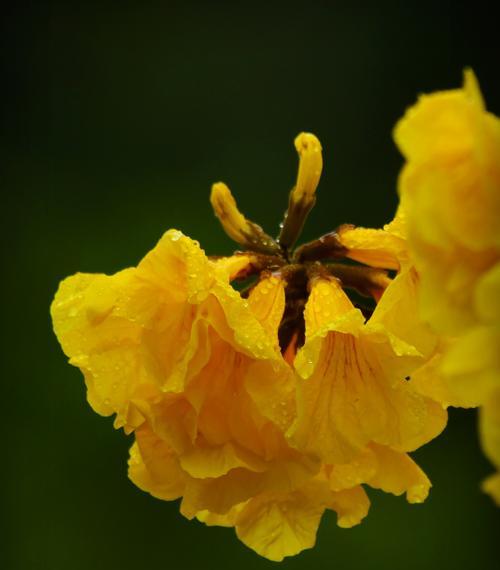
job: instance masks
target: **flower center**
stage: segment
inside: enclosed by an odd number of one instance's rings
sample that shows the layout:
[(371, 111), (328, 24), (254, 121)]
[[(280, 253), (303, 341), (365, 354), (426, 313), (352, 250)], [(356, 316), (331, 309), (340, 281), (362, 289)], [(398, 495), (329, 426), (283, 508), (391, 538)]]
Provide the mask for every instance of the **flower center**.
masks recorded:
[[(354, 307), (361, 310), (366, 319), (370, 317), (378, 300), (391, 280), (388, 271), (353, 263), (346, 257), (343, 262), (333, 261), (330, 255), (321, 260), (290, 262), (281, 256), (267, 256), (246, 252), (240, 252), (246, 255), (255, 255), (253, 263), (233, 277), (232, 284), (239, 289), (242, 297), (246, 298), (262, 279), (266, 279), (272, 276), (282, 279), (285, 285), (285, 307), (278, 331), (279, 344), (283, 355), (293, 358), (297, 350), (304, 344), (305, 332), (304, 310), (313, 284), (316, 279), (337, 279), (352, 301)], [(237, 286), (241, 283), (245, 284), (243, 288)], [(295, 253), (292, 258), (297, 258)]]
[(355, 307), (360, 308), (367, 319), (370, 315), (374, 306), (389, 283), (390, 277), (386, 271), (353, 263), (348, 257), (349, 251), (342, 243), (339, 235), (346, 225), (295, 249), (295, 244), (301, 233), (307, 217), (316, 202), (316, 191), (322, 171), (322, 149), (319, 141), (313, 134), (301, 133), (295, 140), (295, 146), (299, 156), (299, 165), (296, 183), (289, 195), (288, 205), (277, 239), (272, 238), (257, 224), (249, 220), (240, 212), (228, 187), (220, 182), (213, 185), (210, 199), (215, 213), (227, 234), (243, 248), (235, 254), (249, 256), (251, 260), (248, 266), (232, 277), (234, 282), (243, 282), (247, 285), (239, 292), (245, 298), (260, 280), (272, 274), (285, 280), (285, 307), (278, 333), (281, 350), (285, 358), (291, 358), (304, 343), (305, 331), (304, 311), (313, 280), (318, 278), (337, 279), (349, 295)]

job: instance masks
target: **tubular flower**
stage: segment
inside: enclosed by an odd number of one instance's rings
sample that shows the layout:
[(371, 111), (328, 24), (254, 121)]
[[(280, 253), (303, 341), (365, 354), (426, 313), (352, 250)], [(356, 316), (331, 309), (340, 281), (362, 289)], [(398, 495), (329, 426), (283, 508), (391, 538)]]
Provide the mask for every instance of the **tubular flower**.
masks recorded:
[[(500, 119), (487, 112), (475, 77), (469, 69), (465, 73), (464, 88), (423, 96), (396, 126), (395, 139), (406, 159), (399, 181), (400, 198), (408, 217), (408, 234), (410, 251), (421, 278), (421, 310), (423, 318), (439, 332), (453, 337), (441, 361), (433, 366), (441, 374), (441, 382), (428, 387), (436, 398), (447, 404), (462, 406), (480, 406), (480, 431), (485, 453), (500, 470), (500, 440), (499, 436), (500, 396)], [(500, 473), (484, 483), (484, 488), (500, 505)]]
[[(277, 561), (313, 546), (322, 514), (327, 508), (336, 512), (339, 527), (357, 525), (368, 514), (369, 502), (362, 484), (398, 495), (405, 493), (409, 502), (424, 501), (431, 482), (407, 454), (436, 436), (446, 424), (446, 411), (431, 398), (419, 393), (407, 377), (431, 358), (436, 337), (415, 321), (417, 276), (407, 260), (402, 216), (380, 231), (347, 226), (295, 249), (294, 245), (314, 202), (322, 165), (321, 145), (314, 135), (304, 133), (295, 139), (300, 161), (297, 182), (290, 194), (288, 211), (279, 237), (275, 240), (240, 212), (229, 188), (220, 182), (212, 187), (211, 204), (225, 231), (245, 250), (227, 258), (208, 258), (197, 243), (175, 230), (169, 230), (137, 266), (112, 275), (77, 274), (62, 281), (51, 308), (55, 332), (71, 363), (83, 371), (90, 405), (101, 415), (115, 415), (115, 426), (135, 436), (130, 452), (129, 477), (138, 487), (163, 500), (181, 499), (181, 514), (208, 524), (234, 527), (240, 540), (263, 556)], [(366, 298), (364, 307), (350, 297), (353, 291)], [(360, 261), (356, 264), (340, 262), (347, 257)], [(234, 287), (244, 281), (245, 289)]]

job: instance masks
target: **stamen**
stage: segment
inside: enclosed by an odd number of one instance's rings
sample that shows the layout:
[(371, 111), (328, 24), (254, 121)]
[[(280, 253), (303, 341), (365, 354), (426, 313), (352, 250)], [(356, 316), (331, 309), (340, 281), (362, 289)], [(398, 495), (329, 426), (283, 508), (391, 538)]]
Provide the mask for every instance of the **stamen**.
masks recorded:
[(334, 231), (323, 236), (316, 240), (314, 240), (303, 245), (296, 249), (293, 256), (294, 261), (299, 262), (312, 261), (328, 259), (337, 259), (344, 258), (349, 250), (340, 242), (338, 234)]
[(324, 266), (332, 275), (341, 281), (343, 287), (354, 289), (361, 295), (367, 297), (372, 297), (378, 302), (383, 293), (391, 281), (387, 271), (381, 269), (361, 266), (354, 266), (332, 263)]
[(284, 252), (288, 251), (297, 240), (301, 232), (307, 216), (313, 207), (316, 199), (315, 194), (320, 178), (322, 170), (322, 147), (316, 136), (310, 133), (300, 133), (295, 140), (295, 146), (299, 156), (299, 165), (296, 184), (290, 193), (288, 207), (278, 240)]
[(281, 252), (280, 248), (275, 240), (264, 232), (260, 226), (249, 220), (239, 211), (236, 202), (229, 189), (223, 182), (213, 184), (210, 199), (211, 203), (215, 213), (227, 235), (240, 245), (251, 251), (277, 255)]
[(310, 133), (301, 133), (296, 138), (294, 142), (295, 146), (300, 158), (296, 187), (293, 191), (294, 198), (297, 202), (303, 199), (311, 200), (315, 198), (315, 192), (319, 182), (322, 170), (322, 147), (317, 137)]
[[(230, 273), (230, 281), (241, 281), (258, 274), (264, 271), (273, 272), (281, 268), (285, 263), (282, 257), (278, 256), (253, 253), (249, 254), (246, 252), (236, 252), (231, 258), (218, 258), (224, 261), (227, 260), (227, 264), (236, 269)], [(210, 259), (215, 260), (217, 256), (209, 256)], [(242, 263), (238, 264), (238, 259), (242, 259)]]
[[(269, 256), (261, 254), (253, 254), (248, 264), (243, 267), (237, 272), (230, 276), (230, 280), (234, 288), (239, 290), (241, 297), (246, 298), (257, 284), (264, 278), (275, 273), (279, 274), (279, 270), (284, 266), (284, 261), (281, 257), (275, 256)], [(237, 252), (233, 259), (241, 254)], [(245, 254), (240, 255), (245, 256)]]

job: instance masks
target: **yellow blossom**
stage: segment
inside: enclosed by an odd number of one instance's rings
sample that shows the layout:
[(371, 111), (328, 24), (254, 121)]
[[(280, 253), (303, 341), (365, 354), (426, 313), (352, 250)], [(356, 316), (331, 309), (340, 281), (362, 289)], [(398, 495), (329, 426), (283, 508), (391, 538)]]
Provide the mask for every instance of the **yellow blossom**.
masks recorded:
[(422, 308), (424, 316), (438, 329), (454, 335), (479, 321), (473, 302), (474, 292), (482, 275), (498, 262), (500, 246), (500, 119), (486, 112), (478, 86), (471, 71), (465, 73), (465, 83), (463, 89), (436, 93), (422, 97), (395, 127), (395, 139), (407, 161), (400, 177), (400, 195), (408, 217), (408, 235), (413, 254), (422, 279)]
[[(442, 379), (434, 384), (422, 379), (426, 391), (447, 405), (480, 406), (480, 422), (484, 450), (493, 463), (500, 469), (500, 440), (498, 436), (500, 374), (500, 119), (487, 112), (475, 76), (467, 69), (463, 88), (423, 96), (396, 126), (395, 139), (406, 159), (399, 181), (401, 202), (407, 214), (409, 247), (421, 279), (421, 314), (437, 331), (452, 337), (444, 354), (433, 366)], [(483, 486), (500, 503), (499, 474)]]
[[(425, 500), (431, 482), (407, 454), (436, 436), (446, 424), (446, 412), (429, 397), (417, 391), (408, 376), (430, 359), (437, 339), (416, 317), (417, 275), (408, 262), (401, 216), (382, 230), (346, 227), (296, 249), (292, 247), (314, 202), (322, 163), (321, 146), (315, 136), (303, 133), (295, 140), (300, 162), (297, 183), (290, 195), (288, 216), (277, 241), (241, 214), (228, 188), (220, 182), (213, 187), (211, 201), (225, 231), (247, 251), (224, 258), (208, 258), (197, 243), (176, 230), (169, 230), (137, 266), (111, 275), (77, 274), (62, 281), (51, 308), (55, 332), (71, 363), (83, 371), (90, 405), (101, 415), (115, 415), (115, 426), (133, 434), (128, 476), (138, 487), (163, 500), (180, 499), (181, 514), (208, 524), (234, 527), (240, 540), (270, 560), (281, 560), (313, 546), (321, 516), (327, 508), (336, 512), (339, 527), (358, 525), (370, 508), (363, 485), (406, 497), (411, 504)], [(356, 306), (347, 292), (354, 290), (366, 297), (367, 307)], [(346, 256), (363, 262), (357, 265), (340, 263)], [(251, 279), (250, 287), (241, 291), (234, 285)]]

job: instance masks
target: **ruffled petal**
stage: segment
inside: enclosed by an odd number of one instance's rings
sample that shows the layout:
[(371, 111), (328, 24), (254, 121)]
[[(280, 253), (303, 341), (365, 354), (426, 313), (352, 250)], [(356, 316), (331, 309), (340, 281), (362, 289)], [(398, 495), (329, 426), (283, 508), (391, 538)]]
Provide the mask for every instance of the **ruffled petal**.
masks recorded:
[(343, 226), (338, 231), (339, 239), (342, 245), (348, 249), (347, 257), (373, 267), (398, 270), (410, 260), (406, 240), (406, 218), (402, 207), (400, 207), (393, 221), (380, 229), (375, 229), (359, 227)]
[(250, 309), (248, 300), (242, 298), (239, 293), (226, 283), (218, 280), (214, 286), (211, 292), (221, 308), (224, 322), (219, 321), (214, 323), (222, 337), (225, 331), (232, 337), (232, 342), (238, 350), (260, 360), (266, 360), (274, 361), (278, 365), (281, 361), (281, 356), (272, 338)]
[(482, 275), (478, 281), (477, 286), (474, 292), (474, 301), (475, 311), (478, 318), (482, 323), (494, 325), (500, 323), (500, 261), (488, 271)]
[(368, 513), (370, 505), (370, 501), (362, 487), (357, 486), (352, 488), (333, 493), (328, 505), (332, 510), (336, 511), (337, 515), (337, 523), (340, 528), (350, 528), (360, 523)]
[(376, 307), (374, 312), (369, 321), (369, 326), (373, 329), (379, 325), (394, 337), (415, 348), (421, 356), (427, 358), (435, 349), (437, 342), (437, 337), (428, 325), (420, 320), (418, 312), (418, 296), (419, 278), (414, 268), (408, 268), (397, 275), (386, 289)]
[(455, 389), (453, 381), (446, 377), (442, 372), (442, 364), (447, 348), (451, 344), (441, 344), (432, 357), (420, 367), (412, 373), (410, 383), (414, 390), (420, 394), (437, 402), (445, 409), (450, 406), (459, 407), (474, 407), (478, 404), (466, 394), (461, 394)]
[(129, 467), (128, 474), (133, 483), (143, 490), (158, 498), (165, 500), (175, 500), (183, 494), (186, 480), (186, 475), (181, 468), (173, 451), (148, 428), (142, 428), (136, 431), (136, 441), (130, 449)]
[(228, 283), (241, 274), (245, 274), (255, 260), (254, 256), (248, 255), (234, 255), (229, 257), (222, 257), (215, 260), (211, 260), (210, 264), (219, 278), (228, 282)]
[(408, 503), (421, 503), (427, 498), (431, 484), (429, 480), (425, 474), (411, 458), (407, 454), (396, 451), (384, 446), (373, 444), (370, 446), (376, 457), (377, 468), (374, 476), (367, 481), (370, 486), (398, 496), (405, 493)]
[(177, 363), (178, 357), (186, 348), (195, 309), (193, 304), (206, 298), (213, 279), (204, 254), (197, 244), (177, 231), (171, 230), (164, 235), (157, 245), (139, 264), (137, 268), (124, 270), (112, 276), (77, 274), (62, 281), (51, 308), (54, 330), (72, 364), (79, 367), (85, 375), (90, 403), (98, 413), (105, 415), (117, 413), (116, 425), (132, 430), (143, 421), (141, 411), (144, 402), (156, 398), (160, 390), (180, 388), (169, 384), (169, 379)]
[(246, 468), (235, 468), (220, 477), (199, 479), (190, 478), (186, 485), (181, 506), (181, 513), (188, 518), (193, 518), (203, 511), (207, 511), (219, 515), (226, 515), (236, 506), (262, 493), (273, 494), (291, 492), (302, 487), (318, 473), (320, 466), (318, 461), (287, 448), (282, 441), (282, 449), (281, 454), (270, 460), (260, 472), (250, 470)]
[[(139, 305), (146, 299), (151, 300), (147, 294), (148, 286), (152, 286), (155, 292), (163, 292), (163, 297), (167, 302), (173, 300), (197, 304), (206, 297), (213, 283), (213, 277), (207, 257), (197, 241), (192, 240), (177, 230), (169, 230), (163, 236), (158, 243), (140, 262), (137, 267), (137, 276), (143, 281), (144, 289), (134, 292), (133, 299)], [(136, 303), (131, 303), (124, 306), (133, 310), (133, 317), (138, 318), (138, 312)], [(162, 306), (156, 299), (155, 308)], [(153, 307), (152, 315), (157, 314)]]
[(213, 513), (207, 510), (196, 513), (196, 519), (202, 522), (208, 526), (234, 527), (236, 523), (236, 519), (239, 513), (242, 509), (246, 503), (242, 503), (235, 506), (230, 511), (225, 514), (221, 514)]
[(261, 279), (257, 285), (251, 291), (248, 298), (249, 307), (252, 312), (265, 329), (269, 336), (274, 342), (277, 349), (279, 344), (278, 339), (278, 330), (285, 308), (285, 284), (283, 280), (275, 276), (271, 276), (266, 278)]
[(401, 238), (392, 236), (381, 230), (377, 229), (361, 228), (360, 227), (341, 231), (339, 235), (341, 243), (349, 250), (347, 256), (352, 259), (371, 266), (376, 267), (398, 270), (400, 267), (399, 257), (406, 251), (406, 244)]
[(196, 446), (186, 453), (181, 456), (179, 460), (182, 467), (190, 476), (201, 479), (208, 478), (215, 478), (226, 474), (232, 469), (242, 467), (254, 471), (264, 471), (266, 468), (266, 463), (255, 454), (230, 442), (217, 446), (203, 446), (198, 439)]
[(467, 250), (439, 250), (435, 246), (419, 245), (419, 250), (415, 249), (415, 264), (420, 276), (419, 294), (420, 306), (420, 316), (423, 321), (430, 323), (435, 330), (442, 334), (454, 336), (462, 333), (478, 322), (478, 316), (476, 312), (474, 294), (483, 273), (489, 270), (494, 262), (494, 255), (490, 251), (482, 256)]
[[(297, 404), (297, 418), (289, 432), (290, 439), (300, 449), (319, 456), (326, 464), (348, 463), (355, 459), (368, 443), (372, 441), (406, 451), (414, 449), (436, 436), (446, 425), (446, 413), (440, 405), (416, 393), (404, 377), (416, 367), (415, 356), (410, 349), (401, 350), (405, 343), (394, 341), (377, 326), (365, 326), (353, 308), (349, 309), (339, 285), (332, 280), (314, 284), (306, 310), (306, 342), (295, 360), (296, 369), (301, 378), (298, 385)], [(321, 321), (322, 310), (329, 307), (315, 291), (320, 291), (320, 289), (330, 288), (329, 302), (338, 297), (338, 311), (332, 310), (332, 316)], [(308, 323), (313, 323), (313, 329), (307, 329)], [(320, 308), (313, 307), (316, 302)]]
[(184, 394), (168, 393), (163, 395), (154, 402), (142, 407), (143, 416), (146, 418), (153, 431), (171, 448), (179, 455), (191, 449), (196, 439), (197, 434), (198, 422), (196, 411)]
[(292, 493), (273, 495), (264, 495), (251, 500), (243, 508), (236, 518), (236, 532), (241, 541), (261, 555), (273, 561), (279, 561), (288, 556), (293, 556), (303, 550), (314, 547), (318, 527), (325, 508), (324, 499), (325, 488), (321, 485), (310, 484), (308, 487)]
[(188, 519), (192, 519), (202, 512), (207, 511), (216, 515), (227, 515), (235, 506), (247, 501), (261, 492), (262, 480), (261, 474), (242, 468), (231, 469), (227, 474), (220, 477), (200, 479), (190, 478), (188, 479), (184, 490), (180, 508), (181, 513)]
[(274, 346), (276, 357), (271, 368), (263, 361), (254, 360), (249, 368), (245, 378), (245, 387), (262, 414), (279, 426), (282, 431), (286, 431), (291, 424), (295, 415), (295, 396), (296, 380), (292, 368), (287, 365), (281, 356), (278, 337), (279, 326), (284, 313), (285, 303), (284, 280), (275, 276), (270, 276), (261, 280), (252, 290), (248, 298), (249, 308), (263, 327)]
[(116, 307), (124, 297), (126, 289), (132, 278), (131, 270), (126, 270), (111, 277), (100, 275), (77, 274), (64, 280), (60, 285), (51, 309), (54, 328), (63, 349), (70, 359), (70, 363), (82, 370), (86, 382), (88, 400), (95, 411), (103, 415), (110, 415), (114, 412), (120, 413), (122, 423), (127, 424), (132, 414), (137, 426), (144, 420), (140, 413), (130, 414), (129, 405), (137, 391), (156, 393), (159, 380), (153, 368), (145, 369), (141, 367), (142, 356), (138, 348), (141, 336), (141, 328), (135, 323), (115, 315)]
[(458, 339), (450, 348), (444, 358), (441, 368), (442, 373), (445, 377), (450, 390), (456, 400), (467, 406), (476, 406), (485, 402), (491, 392), (500, 386), (500, 326), (480, 326), (474, 328), (468, 333)]
[(348, 463), (328, 466), (328, 478), (331, 491), (339, 491), (355, 487), (370, 480), (375, 474), (378, 466), (376, 455), (371, 449), (367, 447), (361, 451), (355, 459)]

